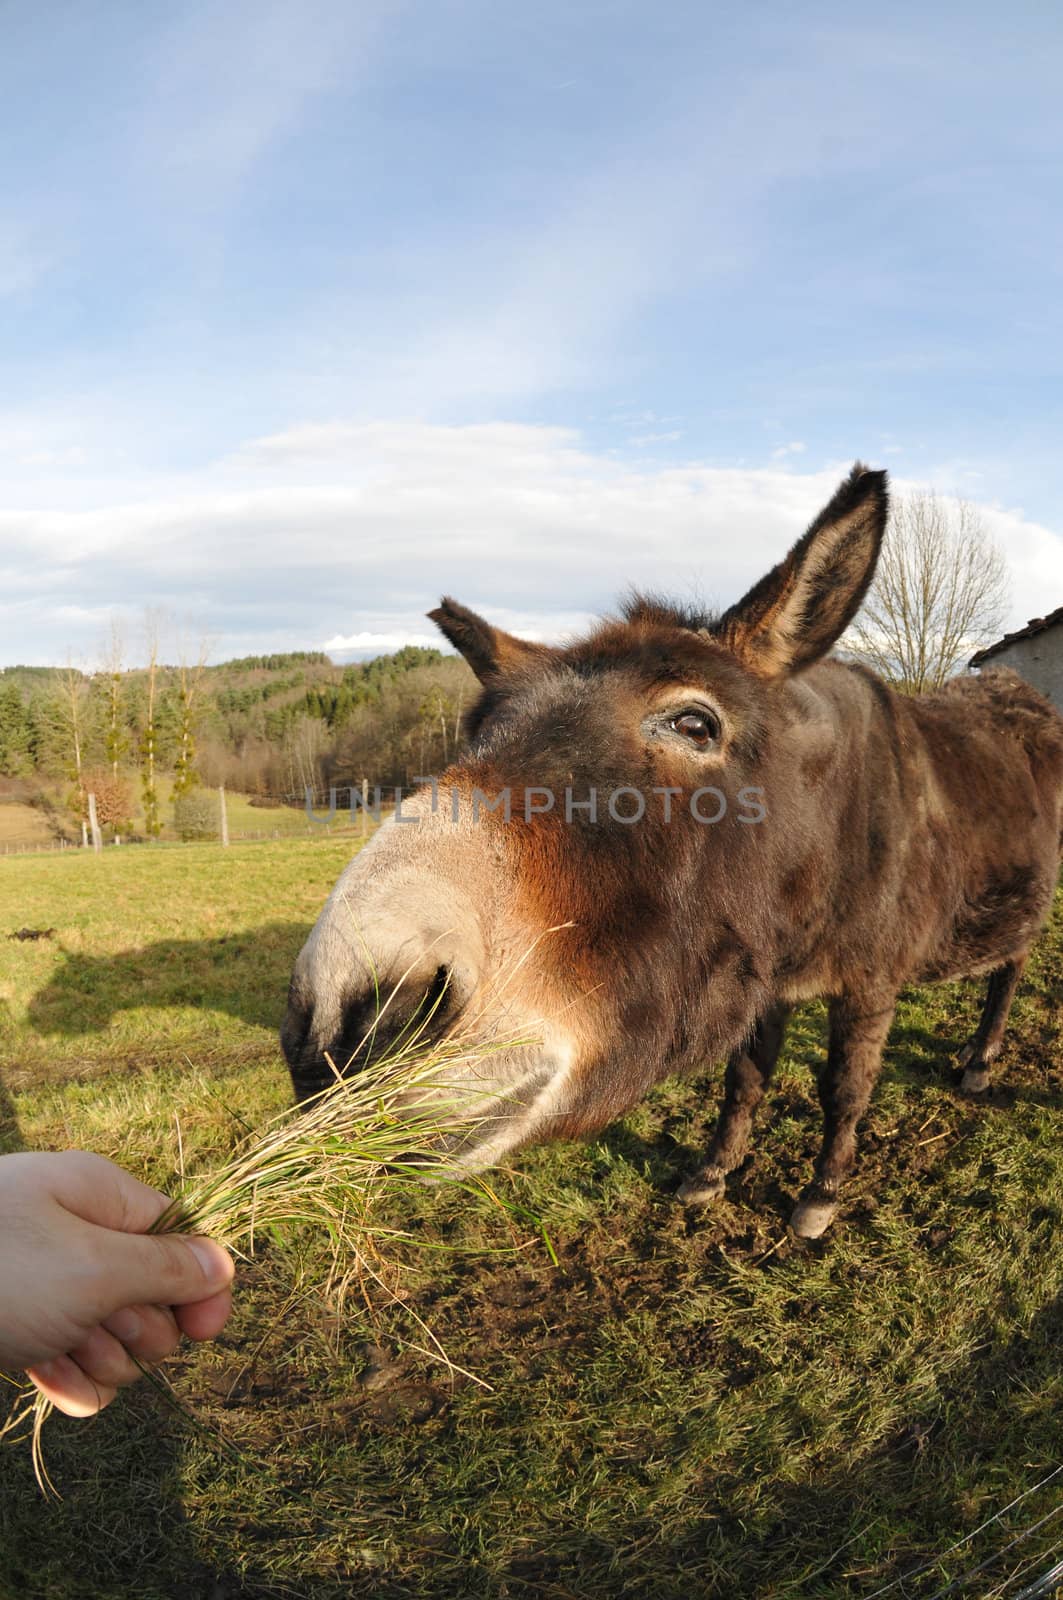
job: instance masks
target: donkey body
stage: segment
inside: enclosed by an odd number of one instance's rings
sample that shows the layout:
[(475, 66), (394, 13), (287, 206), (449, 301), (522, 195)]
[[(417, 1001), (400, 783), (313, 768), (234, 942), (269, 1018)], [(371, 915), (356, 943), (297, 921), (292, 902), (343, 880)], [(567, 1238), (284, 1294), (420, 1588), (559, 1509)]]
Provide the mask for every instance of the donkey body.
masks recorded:
[(854, 1163), (856, 1129), (878, 1076), (898, 993), (904, 985), (990, 974), (981, 1023), (960, 1054), (965, 1091), (984, 1093), (1031, 942), (1049, 914), (1059, 866), (1063, 785), (1063, 719), (1017, 675), (1006, 670), (954, 681), (938, 694), (905, 698), (863, 668), (828, 662), (809, 670), (800, 681), (803, 703), (782, 744), (801, 776), (789, 832), (793, 854), (778, 881), (778, 928), (770, 1004), (759, 1016), (750, 1042), (728, 1058), (724, 1109), (704, 1167), (683, 1185), (683, 1198), (701, 1204), (723, 1193), (725, 1176), (744, 1156), (752, 1119), (775, 1067), (789, 1010), (800, 1000), (825, 997), (829, 1003), (829, 1046), (818, 1083), (826, 1131), (814, 1178), (794, 1213), (794, 1228), (808, 1237), (822, 1233), (833, 1215), (839, 1185)]
[[(556, 650), (514, 639), (450, 600), (432, 615), (482, 680), (483, 693), (468, 722), (469, 750), (440, 780), (446, 803), (422, 791), (407, 809), (419, 826), (385, 825), (345, 871), (297, 962), (282, 1037), (298, 1094), (312, 1093), (327, 1080), (325, 1057), (356, 1070), (367, 1031), (383, 1036), (431, 996), (434, 1027), (460, 1025), (485, 1041), (534, 1030), (538, 1044), (492, 1050), (472, 1072), (468, 1161), (482, 1166), (531, 1139), (583, 1135), (604, 1126), (665, 1075), (727, 1057), (724, 1106), (705, 1164), (680, 1191), (691, 1204), (711, 1202), (743, 1155), (794, 1004), (817, 996), (829, 1000), (829, 1049), (818, 1083), (826, 1127), (820, 1157), (791, 1220), (797, 1233), (816, 1237), (830, 1222), (880, 1064), (898, 992), (905, 983), (989, 974), (984, 1016), (961, 1054), (966, 1090), (984, 1092), (1028, 949), (1050, 912), (1063, 842), (1063, 717), (1012, 672), (953, 680), (940, 694), (902, 698), (866, 669), (823, 658), (856, 612), (874, 572), (887, 512), (885, 475), (857, 468), (783, 562), (719, 619), (638, 597), (584, 641)], [(401, 990), (382, 1031), (373, 1000), (389, 981)]]

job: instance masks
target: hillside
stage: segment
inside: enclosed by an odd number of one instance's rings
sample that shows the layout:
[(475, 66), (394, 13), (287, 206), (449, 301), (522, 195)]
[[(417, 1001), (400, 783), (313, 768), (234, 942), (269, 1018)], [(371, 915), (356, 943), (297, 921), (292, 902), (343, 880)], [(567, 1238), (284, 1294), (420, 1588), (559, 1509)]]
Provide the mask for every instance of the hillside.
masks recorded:
[[(306, 790), (362, 782), (391, 786), (445, 765), (459, 742), (461, 713), (471, 701), (476, 683), (463, 661), (440, 650), (407, 647), (368, 661), (339, 666), (321, 651), (252, 656), (204, 666), (159, 665), (153, 680), (148, 668), (84, 673), (72, 668), (11, 666), (0, 670), (0, 840), (79, 835), (86, 790), (107, 794), (105, 821), (134, 837), (144, 826), (146, 772), (153, 752), (157, 799), (164, 812), (172, 790), (221, 785), (255, 800), (301, 803)], [(169, 820), (158, 813), (165, 833)]]

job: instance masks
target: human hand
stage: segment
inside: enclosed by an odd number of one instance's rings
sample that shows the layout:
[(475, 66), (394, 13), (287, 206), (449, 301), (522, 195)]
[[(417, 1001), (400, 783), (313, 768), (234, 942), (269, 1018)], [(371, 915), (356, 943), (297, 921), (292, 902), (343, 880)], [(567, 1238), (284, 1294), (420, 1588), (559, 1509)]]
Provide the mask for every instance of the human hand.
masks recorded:
[(0, 1157), (0, 1367), (25, 1368), (37, 1388), (59, 1409), (74, 1417), (94, 1414), (113, 1399), (118, 1387), (136, 1381), (142, 1374), (133, 1357), (145, 1364), (156, 1363), (175, 1350), (182, 1333), (194, 1339), (210, 1339), (222, 1330), (231, 1309), (232, 1258), (220, 1245), (204, 1237), (145, 1234), (170, 1201), (105, 1158), (82, 1151), (58, 1153), (19, 1153)]

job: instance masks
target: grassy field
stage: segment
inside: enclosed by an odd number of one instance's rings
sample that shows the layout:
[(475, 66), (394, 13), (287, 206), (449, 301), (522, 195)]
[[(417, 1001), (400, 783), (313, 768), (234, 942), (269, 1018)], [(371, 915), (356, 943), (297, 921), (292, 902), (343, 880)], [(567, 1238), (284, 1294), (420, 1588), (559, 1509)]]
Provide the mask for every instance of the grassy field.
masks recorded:
[[(407, 1265), (412, 1304), (474, 1383), (421, 1353), (411, 1318), (385, 1309), (341, 1321), (318, 1300), (282, 1312), (254, 1266), (242, 1271), (238, 1313), (217, 1345), (185, 1353), (172, 1365), (180, 1396), (229, 1443), (225, 1451), (140, 1386), (89, 1423), (52, 1419), (46, 1446), (62, 1503), (42, 1503), (24, 1449), (0, 1448), (0, 1595), (70, 1600), (221, 1600), (343, 1596), (681, 1600), (822, 1600), (888, 1593), (927, 1600), (967, 1570), (989, 1563), (950, 1594), (1014, 1596), (1063, 1540), (1063, 1472), (950, 1554), (942, 1554), (1063, 1463), (1062, 906), (1026, 977), (989, 1103), (968, 1103), (955, 1090), (951, 1054), (973, 1026), (980, 996), (968, 985), (906, 995), (842, 1217), (824, 1242), (790, 1241), (783, 1222), (818, 1143), (811, 1067), (823, 1046), (823, 1013), (813, 1006), (798, 1016), (750, 1160), (716, 1210), (690, 1216), (673, 1199), (681, 1175), (704, 1148), (716, 1108), (720, 1071), (697, 1083), (670, 1083), (594, 1144), (525, 1152), (499, 1184), (543, 1219), (559, 1258), (481, 1199), (428, 1188), (403, 1200), (404, 1219), (440, 1250), (417, 1252)], [(165, 1188), (175, 1178), (178, 1120), (186, 1163), (207, 1164), (230, 1148), (241, 1117), (255, 1122), (285, 1102), (289, 1090), (275, 1039), (292, 959), (352, 845), (327, 839), (15, 858), (0, 865), (0, 1126), (5, 1147), (91, 1146)], [(2, 938), (25, 925), (56, 930), (36, 943)]]
[(52, 831), (44, 814), (37, 808), (18, 803), (0, 805), (0, 853), (6, 846), (25, 848), (51, 845), (53, 838)]
[[(352, 823), (349, 807), (349, 790), (339, 791), (336, 816), (327, 821), (327, 806), (321, 805), (315, 815), (319, 819), (311, 823), (300, 805), (262, 805), (252, 803), (252, 797), (232, 791), (226, 796), (230, 838), (279, 838), (361, 837), (361, 817)], [(53, 846), (58, 842), (43, 810), (25, 803), (6, 801), (0, 804), (0, 857), (6, 848), (18, 851)], [(157, 782), (163, 841), (174, 841), (172, 780), (163, 774)], [(54, 784), (48, 792), (67, 832), (68, 842), (76, 842), (79, 831), (65, 806), (63, 785)], [(132, 821), (135, 831), (144, 833), (143, 797), (138, 783), (130, 779), (130, 791), (134, 801)]]

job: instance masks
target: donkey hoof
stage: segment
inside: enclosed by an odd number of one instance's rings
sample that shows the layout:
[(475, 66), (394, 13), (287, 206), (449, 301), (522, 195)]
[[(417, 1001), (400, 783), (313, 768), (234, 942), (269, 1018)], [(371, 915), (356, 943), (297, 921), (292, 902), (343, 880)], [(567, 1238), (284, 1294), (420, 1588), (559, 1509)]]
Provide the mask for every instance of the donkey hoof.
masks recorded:
[(837, 1201), (819, 1195), (800, 1199), (793, 1212), (790, 1221), (791, 1230), (798, 1237), (808, 1239), (817, 1239), (824, 1234), (832, 1221), (838, 1209)]
[(962, 1077), (960, 1087), (962, 1092), (972, 1095), (983, 1095), (988, 1091), (990, 1084), (988, 1067), (983, 1064), (976, 1063), (966, 1067)]
[(683, 1182), (678, 1191), (678, 1197), (685, 1205), (696, 1206), (708, 1205), (724, 1195), (725, 1189), (725, 1172), (716, 1165), (708, 1165), (691, 1175)]

